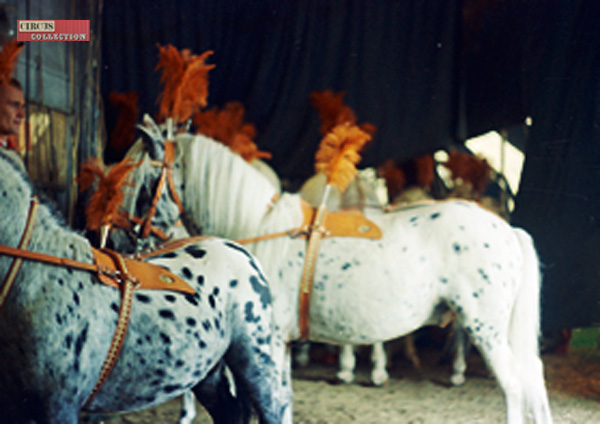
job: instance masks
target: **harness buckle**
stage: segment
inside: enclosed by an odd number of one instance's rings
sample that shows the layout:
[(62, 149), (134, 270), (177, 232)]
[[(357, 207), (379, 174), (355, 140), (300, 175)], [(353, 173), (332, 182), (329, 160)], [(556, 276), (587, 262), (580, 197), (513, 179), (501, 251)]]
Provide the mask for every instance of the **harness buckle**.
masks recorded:
[(103, 275), (115, 281), (118, 285), (123, 286), (125, 282), (130, 282), (134, 289), (139, 287), (142, 283), (135, 277), (125, 273), (119, 270), (112, 270), (104, 266), (98, 266), (98, 273)]

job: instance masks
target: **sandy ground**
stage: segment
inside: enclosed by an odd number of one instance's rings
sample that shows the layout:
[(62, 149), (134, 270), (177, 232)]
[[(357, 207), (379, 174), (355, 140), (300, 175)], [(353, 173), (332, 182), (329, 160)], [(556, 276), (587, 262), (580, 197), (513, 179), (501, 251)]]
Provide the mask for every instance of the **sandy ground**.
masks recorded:
[[(410, 424), (443, 423), (450, 424), (503, 423), (505, 418), (504, 406), (502, 394), (494, 379), (489, 376), (485, 366), (476, 352), (470, 355), (468, 360), (467, 381), (463, 387), (448, 387), (449, 366), (439, 364), (439, 350), (418, 349), (425, 369), (424, 375), (420, 375), (401, 354), (393, 354), (390, 369), (391, 380), (384, 387), (378, 388), (369, 385), (368, 350), (359, 351), (357, 382), (351, 385), (335, 384), (336, 365), (327, 363), (324, 356), (325, 350), (317, 347), (312, 354), (314, 362), (307, 367), (294, 369), (294, 422), (298, 424), (349, 423), (403, 423)], [(572, 349), (568, 354), (547, 354), (543, 356), (553, 418), (556, 424), (587, 424), (600, 423), (600, 349), (577, 350)], [(111, 424), (176, 423), (179, 411), (180, 399), (175, 400), (148, 410), (122, 415), (106, 421)], [(211, 423), (210, 418), (199, 405), (195, 423)]]

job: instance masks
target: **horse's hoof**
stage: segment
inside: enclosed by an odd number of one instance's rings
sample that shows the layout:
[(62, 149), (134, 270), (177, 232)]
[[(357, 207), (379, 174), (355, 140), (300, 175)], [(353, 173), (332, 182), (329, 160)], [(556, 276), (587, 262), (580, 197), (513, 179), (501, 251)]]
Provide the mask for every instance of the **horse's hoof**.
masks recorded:
[(462, 374), (455, 374), (450, 377), (450, 380), (453, 386), (460, 386), (464, 384), (466, 380), (464, 375)]
[(339, 371), (336, 375), (338, 380), (343, 383), (349, 384), (353, 382), (354, 382), (355, 377), (353, 373), (349, 371)]
[(387, 372), (383, 371), (377, 371), (372, 373), (371, 379), (374, 386), (379, 387), (380, 387), (386, 384), (389, 380), (389, 376)]

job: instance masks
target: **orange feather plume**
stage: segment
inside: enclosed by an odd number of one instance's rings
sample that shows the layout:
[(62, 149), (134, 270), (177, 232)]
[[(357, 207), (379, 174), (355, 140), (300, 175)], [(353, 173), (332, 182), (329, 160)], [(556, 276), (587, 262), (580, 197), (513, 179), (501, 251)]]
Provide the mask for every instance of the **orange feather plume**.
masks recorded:
[(24, 46), (24, 42), (19, 42), (15, 39), (4, 42), (2, 46), (2, 50), (0, 53), (0, 85), (4, 85), (9, 83), (15, 72), (17, 58)]
[(471, 184), (477, 197), (482, 195), (490, 180), (491, 167), (486, 160), (465, 152), (449, 151), (448, 160), (442, 164), (450, 170), (453, 180), (460, 179)]
[(164, 47), (159, 46), (159, 61), (155, 70), (162, 70), (161, 81), (164, 89), (159, 97), (159, 121), (170, 117), (174, 119), (177, 124), (185, 121), (190, 118), (195, 111), (207, 106), (208, 88), (208, 73), (215, 65), (207, 65), (204, 60), (214, 52), (208, 51), (199, 56), (191, 54), (190, 49), (183, 49), (180, 53), (172, 44)]
[(86, 228), (90, 230), (98, 230), (104, 225), (112, 225), (121, 227), (125, 227), (129, 226), (129, 222), (123, 215), (119, 213), (119, 209), (124, 197), (123, 188), (129, 184), (125, 181), (129, 174), (140, 163), (127, 158), (115, 165), (106, 173), (102, 161), (98, 158), (91, 158), (81, 165), (80, 171), (77, 180), (81, 191), (86, 190), (96, 183), (97, 187), (96, 191), (91, 195), (86, 211)]
[(349, 184), (354, 178), (356, 174), (356, 165), (361, 159), (360, 153), (366, 143), (371, 140), (371, 136), (359, 128), (358, 126), (347, 123), (343, 123), (334, 127), (322, 140), (315, 157), (316, 161), (315, 168), (316, 172), (323, 172), (327, 177), (327, 184), (337, 187), (341, 192), (345, 191)]
[(245, 160), (249, 162), (255, 159), (271, 159), (270, 153), (259, 150), (253, 140), (256, 136), (256, 130), (254, 125), (249, 123), (244, 122), (245, 111), (242, 103), (233, 101), (227, 103), (224, 108), (220, 110), (215, 107), (205, 111), (199, 111), (194, 114), (192, 121), (196, 128), (196, 132), (221, 142), (227, 146), (234, 152), (242, 156)]
[(119, 108), (119, 115), (108, 144), (111, 149), (120, 153), (128, 150), (135, 140), (137, 119), (139, 111), (137, 104), (139, 96), (137, 92), (129, 92), (123, 93), (111, 92), (108, 97), (114, 107)]

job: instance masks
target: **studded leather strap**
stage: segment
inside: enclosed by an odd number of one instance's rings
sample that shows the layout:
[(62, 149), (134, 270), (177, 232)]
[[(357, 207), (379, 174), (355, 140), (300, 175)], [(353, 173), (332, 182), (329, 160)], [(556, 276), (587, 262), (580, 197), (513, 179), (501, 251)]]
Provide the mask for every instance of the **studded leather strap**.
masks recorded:
[(123, 344), (129, 323), (134, 289), (139, 285), (138, 281), (130, 275), (123, 257), (111, 251), (107, 250), (117, 265), (118, 270), (122, 276), (121, 291), (122, 296), (116, 330), (114, 334), (106, 357), (101, 369), (99, 378), (92, 392), (86, 401), (86, 404), (90, 402), (100, 389), (107, 379), (115, 364)]

